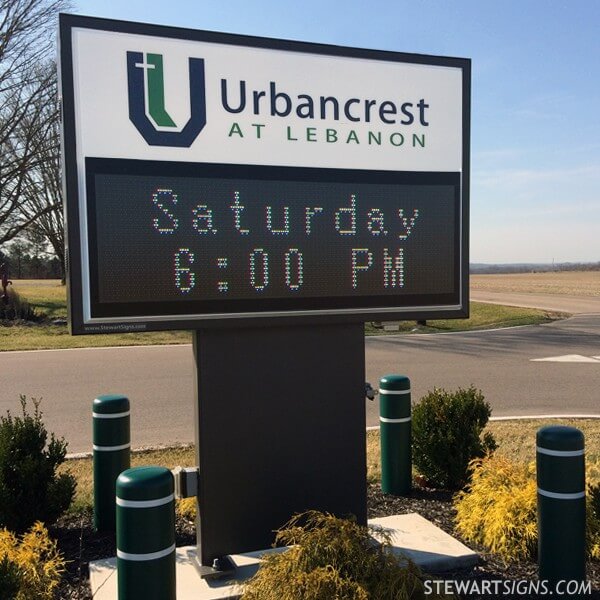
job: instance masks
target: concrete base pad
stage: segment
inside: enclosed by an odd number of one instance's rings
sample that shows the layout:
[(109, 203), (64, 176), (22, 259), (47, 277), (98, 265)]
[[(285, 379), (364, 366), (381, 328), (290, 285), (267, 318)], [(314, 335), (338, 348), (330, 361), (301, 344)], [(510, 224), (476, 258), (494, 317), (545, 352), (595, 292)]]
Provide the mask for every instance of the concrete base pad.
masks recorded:
[[(369, 520), (369, 524), (381, 527), (390, 531), (395, 552), (407, 556), (427, 572), (441, 572), (475, 565), (478, 560), (477, 554), (418, 514), (407, 514)], [(260, 557), (266, 553), (282, 551), (282, 549), (272, 550), (265, 550), (230, 556), (237, 568), (235, 581), (207, 581), (200, 578), (193, 564), (196, 548), (192, 546), (177, 548), (176, 566), (177, 580), (177, 600), (226, 600), (238, 598), (240, 594), (240, 583), (252, 576), (258, 568)], [(117, 584), (116, 557), (90, 563), (90, 581), (94, 600), (117, 600)]]
[(441, 572), (464, 568), (476, 565), (478, 561), (478, 555), (463, 544), (418, 514), (412, 513), (368, 520), (370, 525), (382, 527), (391, 534), (394, 551), (398, 554), (406, 556), (426, 572)]

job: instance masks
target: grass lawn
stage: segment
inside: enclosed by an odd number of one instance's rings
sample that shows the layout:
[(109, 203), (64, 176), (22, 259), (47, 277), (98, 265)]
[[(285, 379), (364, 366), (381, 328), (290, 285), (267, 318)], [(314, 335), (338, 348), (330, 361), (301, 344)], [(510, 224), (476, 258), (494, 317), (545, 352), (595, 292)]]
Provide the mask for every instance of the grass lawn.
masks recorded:
[[(548, 420), (532, 419), (530, 420), (502, 421), (491, 421), (486, 429), (493, 433), (499, 446), (497, 452), (515, 461), (528, 463), (535, 460), (535, 434), (540, 427), (552, 424), (571, 425), (583, 431), (586, 439), (586, 455), (590, 474), (596, 481), (600, 481), (600, 419), (578, 419)], [(131, 466), (160, 465), (171, 469), (177, 466), (192, 466), (196, 464), (194, 447), (178, 447), (165, 449), (136, 452), (132, 453)], [(76, 500), (73, 507), (75, 511), (91, 506), (93, 502), (92, 477), (92, 458), (69, 459), (61, 468), (69, 470), (76, 478), (78, 483)], [(367, 480), (370, 484), (381, 480), (379, 430), (367, 431)]]
[[(514, 461), (526, 463), (535, 461), (536, 433), (539, 428), (548, 425), (569, 425), (579, 429), (585, 434), (586, 456), (588, 465), (595, 465), (593, 471), (596, 480), (600, 482), (600, 419), (527, 419), (529, 420), (490, 421), (486, 429), (493, 434), (498, 444), (496, 452)], [(380, 445), (379, 430), (367, 431), (367, 477), (369, 482), (379, 481), (381, 476), (380, 455), (379, 445)]]
[[(81, 336), (70, 336), (65, 324), (51, 325), (52, 320), (67, 318), (66, 289), (58, 280), (14, 280), (13, 288), (40, 313), (46, 314), (47, 320), (42, 324), (30, 325), (0, 326), (0, 351), (51, 349), (85, 347), (142, 345), (191, 343), (191, 334), (186, 331), (174, 331)], [(459, 331), (544, 323), (560, 316), (541, 310), (520, 308), (478, 303), (471, 303), (471, 318), (464, 319), (428, 321), (426, 326), (417, 328), (414, 321), (406, 321), (399, 324), (399, 332), (438, 332)], [(384, 332), (367, 322), (364, 330), (367, 335), (398, 332)]]
[[(534, 309), (470, 302), (470, 319), (452, 319), (427, 321), (425, 326), (417, 327), (414, 321), (399, 322), (399, 332), (433, 333), (459, 331), (477, 330), (525, 325), (539, 324), (549, 322), (558, 318), (563, 318), (569, 315)], [(398, 333), (393, 331), (387, 333), (375, 328), (370, 322), (365, 325), (365, 334)]]
[(34, 306), (39, 313), (44, 313), (49, 319), (66, 318), (67, 314), (66, 301), (66, 287), (60, 284), (60, 280), (13, 280), (12, 288), (24, 299), (28, 301), (30, 305)]
[(186, 331), (173, 331), (146, 333), (108, 334), (102, 334), (90, 336), (71, 336), (66, 325), (45, 325), (0, 327), (0, 351), (31, 350), (74, 348), (143, 345), (170, 344), (180, 344), (191, 343), (191, 334)]

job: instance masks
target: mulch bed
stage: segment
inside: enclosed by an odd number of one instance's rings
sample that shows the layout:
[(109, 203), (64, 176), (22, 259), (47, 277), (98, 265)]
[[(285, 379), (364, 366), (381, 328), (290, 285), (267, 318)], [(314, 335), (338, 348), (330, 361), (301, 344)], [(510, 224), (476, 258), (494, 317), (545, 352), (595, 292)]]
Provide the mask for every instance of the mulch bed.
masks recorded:
[[(379, 485), (370, 485), (368, 489), (368, 517), (373, 518), (413, 512), (421, 515), (478, 553), (480, 557), (480, 563), (473, 568), (454, 572), (447, 572), (437, 575), (441, 578), (453, 580), (509, 580), (513, 581), (526, 580), (537, 580), (538, 576), (537, 563), (527, 561), (506, 563), (488, 552), (483, 547), (463, 539), (454, 530), (455, 511), (452, 504), (452, 492), (419, 488), (414, 489), (410, 497), (396, 497), (383, 494)], [(594, 592), (585, 598), (600, 599), (600, 563), (596, 561), (588, 564), (588, 581), (591, 581)], [(519, 595), (504, 595), (500, 598), (548, 598), (548, 596), (540, 596), (528, 594), (527, 596)], [(468, 599), (486, 598), (490, 600), (496, 596), (488, 596), (469, 595)]]
[[(115, 535), (98, 534), (93, 531), (91, 511), (76, 518), (64, 518), (49, 532), (58, 542), (60, 549), (70, 561), (60, 589), (59, 598), (63, 600), (93, 600), (89, 584), (88, 562), (116, 555)], [(367, 490), (368, 517), (373, 518), (415, 512), (432, 522), (448, 533), (460, 539), (454, 531), (453, 526), (455, 512), (452, 505), (452, 493), (446, 491), (416, 488), (410, 497), (396, 497), (383, 494), (379, 485), (370, 485)], [(537, 580), (537, 564), (530, 562), (513, 562), (507, 564), (473, 544), (464, 542), (480, 554), (480, 563), (473, 568), (450, 573), (436, 574), (436, 578), (455, 580), (512, 580)], [(196, 545), (195, 524), (178, 517), (177, 524), (177, 546)], [(585, 598), (600, 600), (600, 562), (593, 562), (588, 565), (588, 580), (592, 582), (594, 592)], [(494, 599), (496, 595), (468, 595), (469, 600)], [(529, 595), (503, 595), (502, 598), (538, 598), (538, 596)]]

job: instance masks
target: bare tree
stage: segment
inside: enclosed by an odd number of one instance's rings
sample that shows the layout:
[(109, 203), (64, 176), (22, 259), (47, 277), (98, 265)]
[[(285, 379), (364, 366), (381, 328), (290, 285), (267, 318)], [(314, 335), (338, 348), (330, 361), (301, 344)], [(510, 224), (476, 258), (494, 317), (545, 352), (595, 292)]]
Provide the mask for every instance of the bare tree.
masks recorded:
[[(57, 13), (69, 7), (69, 0), (0, 0), (0, 244), (10, 241), (40, 219), (57, 219), (56, 211), (60, 212), (60, 188), (58, 184), (58, 164), (57, 141), (58, 107), (56, 97), (56, 68), (50, 58), (53, 54)], [(48, 172), (41, 174), (44, 168), (55, 169), (55, 177)], [(63, 245), (57, 242), (55, 249)], [(48, 179), (48, 190), (44, 185)], [(32, 198), (35, 190), (37, 198)], [(37, 227), (46, 227), (38, 223)]]
[(64, 245), (64, 228), (62, 194), (60, 175), (60, 117), (57, 103), (56, 78), (49, 85), (49, 102), (44, 102), (34, 114), (40, 114), (40, 121), (45, 124), (43, 128), (30, 127), (25, 124), (24, 133), (32, 138), (32, 142), (37, 150), (37, 157), (32, 166), (27, 170), (23, 179), (19, 211), (21, 222), (29, 223), (25, 232), (26, 237), (45, 240), (50, 246), (64, 269), (65, 250)]

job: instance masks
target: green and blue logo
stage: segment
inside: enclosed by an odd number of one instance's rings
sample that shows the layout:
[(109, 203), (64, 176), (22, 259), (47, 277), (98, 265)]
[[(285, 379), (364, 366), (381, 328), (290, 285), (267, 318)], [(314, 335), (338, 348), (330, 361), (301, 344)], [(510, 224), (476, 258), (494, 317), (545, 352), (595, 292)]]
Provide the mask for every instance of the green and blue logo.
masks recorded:
[(159, 54), (135, 52), (127, 52), (129, 118), (148, 144), (155, 146), (190, 147), (206, 124), (205, 84), (204, 59), (189, 58), (189, 74), (190, 118), (184, 126), (179, 128), (168, 112), (165, 106), (165, 96), (163, 62), (163, 56)]

